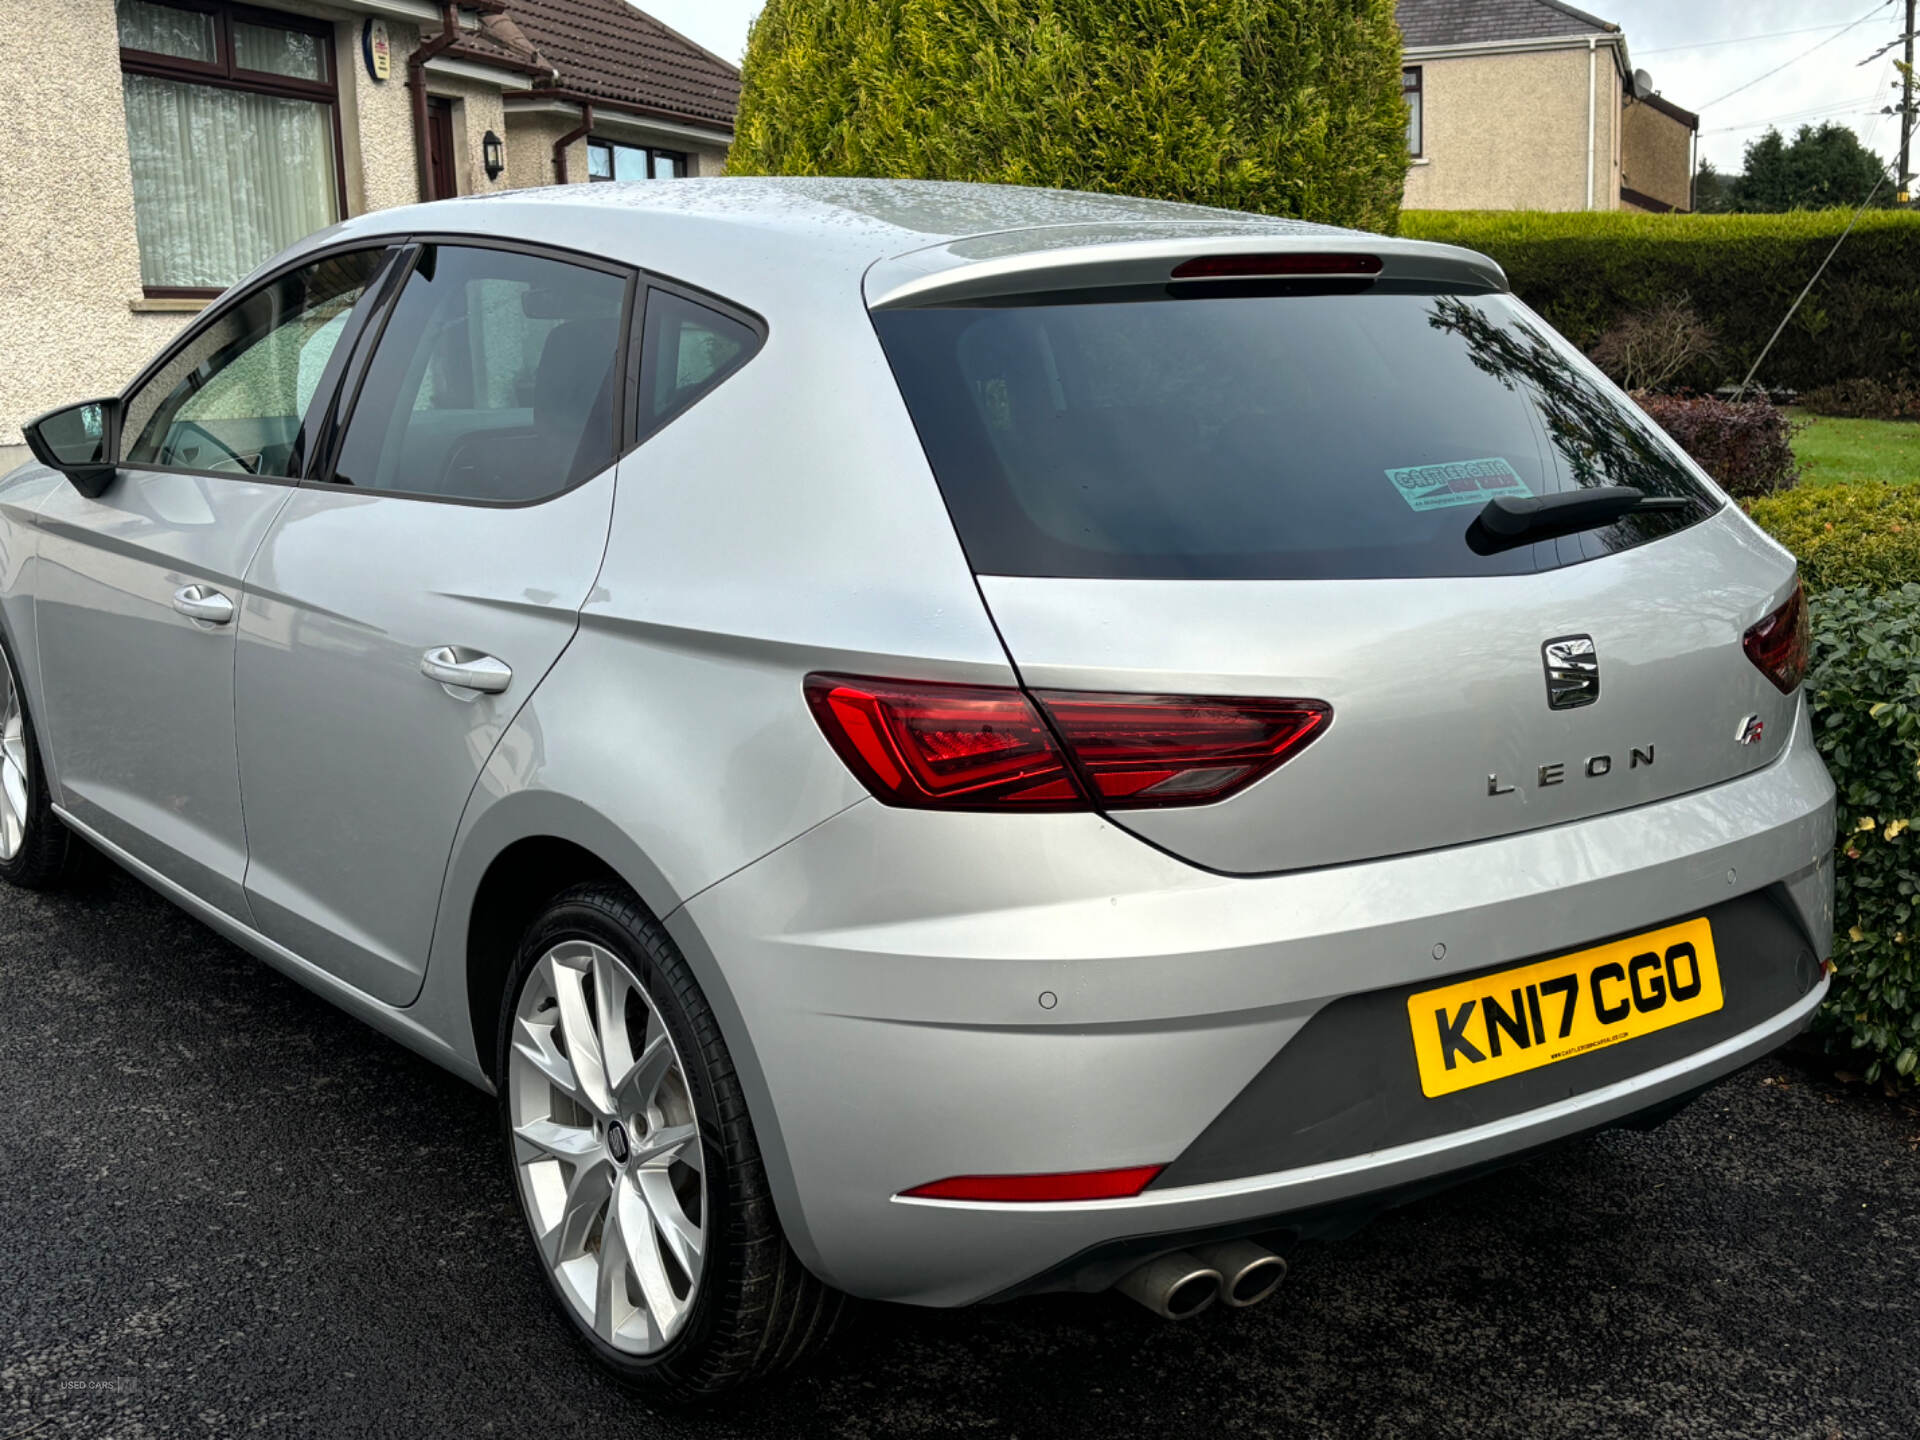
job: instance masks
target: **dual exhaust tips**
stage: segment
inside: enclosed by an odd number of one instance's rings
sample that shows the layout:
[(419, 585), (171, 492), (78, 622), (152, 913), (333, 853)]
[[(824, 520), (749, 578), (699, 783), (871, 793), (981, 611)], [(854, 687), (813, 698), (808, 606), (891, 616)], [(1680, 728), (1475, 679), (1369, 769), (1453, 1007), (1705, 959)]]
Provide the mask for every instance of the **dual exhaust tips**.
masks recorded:
[(1236, 1240), (1174, 1252), (1151, 1259), (1123, 1277), (1114, 1288), (1163, 1318), (1178, 1321), (1198, 1314), (1217, 1300), (1233, 1308), (1252, 1306), (1269, 1297), (1284, 1278), (1288, 1267), (1282, 1256), (1248, 1240)]

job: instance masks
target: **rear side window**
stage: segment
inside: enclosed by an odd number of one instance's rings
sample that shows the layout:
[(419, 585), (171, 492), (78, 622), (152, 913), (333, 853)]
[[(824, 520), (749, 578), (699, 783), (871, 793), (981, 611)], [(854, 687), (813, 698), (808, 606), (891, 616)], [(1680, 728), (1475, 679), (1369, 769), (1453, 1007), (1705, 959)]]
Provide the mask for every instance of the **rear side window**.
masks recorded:
[[(1642, 543), (1694, 523), (1718, 508), (1637, 408), (1591, 374), (1576, 352), (1510, 297), (1398, 292), (1154, 299), (876, 312), (874, 321), (975, 571), (1024, 576), (1280, 579), (1408, 577), (1511, 573), (1550, 568)], [(1492, 495), (1544, 495), (1608, 483), (1695, 501), (1691, 508), (1634, 514), (1602, 529), (1482, 556), (1464, 541), (1469, 524)]]
[(649, 292), (644, 329), (642, 432), (650, 432), (668, 423), (742, 367), (759, 348), (760, 334), (742, 321), (669, 291), (654, 289)]
[(335, 465), (334, 483), (471, 501), (528, 502), (558, 494), (607, 468), (615, 457), (617, 371), (629, 281), (624, 275), (525, 253), (452, 245), (426, 246), (398, 297), (369, 365)]

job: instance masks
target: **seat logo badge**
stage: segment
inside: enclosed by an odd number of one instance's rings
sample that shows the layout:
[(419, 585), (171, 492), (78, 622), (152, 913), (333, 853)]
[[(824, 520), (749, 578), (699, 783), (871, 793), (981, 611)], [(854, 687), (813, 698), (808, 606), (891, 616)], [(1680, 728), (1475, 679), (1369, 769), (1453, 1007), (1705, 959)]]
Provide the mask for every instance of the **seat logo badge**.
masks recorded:
[(1556, 711), (1578, 708), (1595, 703), (1601, 694), (1596, 646), (1589, 635), (1575, 635), (1549, 640), (1542, 647), (1549, 708)]
[(617, 1121), (609, 1125), (606, 1136), (607, 1147), (616, 1165), (626, 1165), (631, 1152), (628, 1138), (623, 1126)]
[(1747, 746), (1759, 743), (1763, 737), (1764, 723), (1758, 714), (1746, 716), (1736, 733), (1736, 740), (1740, 745)]

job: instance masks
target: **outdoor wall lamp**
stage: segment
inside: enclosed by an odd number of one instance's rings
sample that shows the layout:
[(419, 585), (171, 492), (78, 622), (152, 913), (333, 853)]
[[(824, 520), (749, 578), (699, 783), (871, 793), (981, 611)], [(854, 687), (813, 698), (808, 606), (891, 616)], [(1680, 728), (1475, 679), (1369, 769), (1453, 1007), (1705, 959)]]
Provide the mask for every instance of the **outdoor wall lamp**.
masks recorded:
[(496, 181), (505, 168), (503, 143), (500, 136), (490, 129), (484, 135), (482, 143), (484, 169), (489, 181)]

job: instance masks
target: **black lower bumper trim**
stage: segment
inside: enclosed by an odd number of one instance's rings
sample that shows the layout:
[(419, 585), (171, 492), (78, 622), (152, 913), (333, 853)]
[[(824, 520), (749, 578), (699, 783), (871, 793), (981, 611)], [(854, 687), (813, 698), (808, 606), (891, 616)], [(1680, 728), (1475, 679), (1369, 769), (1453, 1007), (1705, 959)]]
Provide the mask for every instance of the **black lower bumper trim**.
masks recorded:
[[(1664, 922), (1639, 925), (1612, 938), (1621, 939), (1703, 914), (1711, 924), (1725, 1000), (1718, 1012), (1560, 1062), (1432, 1099), (1422, 1094), (1408, 1022), (1407, 999), (1417, 991), (1475, 977), (1475, 971), (1341, 997), (1318, 1011), (1149, 1188), (1162, 1189), (1204, 1184), (1343, 1160), (1473, 1128), (1563, 1101), (1688, 1057), (1786, 1011), (1818, 983), (1820, 968), (1807, 936), (1777, 886)], [(1496, 974), (1531, 962), (1517, 959), (1477, 973)]]
[(1716, 1080), (1605, 1124), (1440, 1175), (1315, 1207), (1213, 1227), (1123, 1238), (1098, 1244), (981, 1302), (994, 1303), (1042, 1293), (1097, 1293), (1107, 1290), (1136, 1267), (1157, 1256), (1193, 1246), (1238, 1239), (1254, 1239), (1286, 1257), (1302, 1242), (1338, 1240), (1350, 1235), (1384, 1213), (1607, 1130), (1654, 1128), (1718, 1084)]

